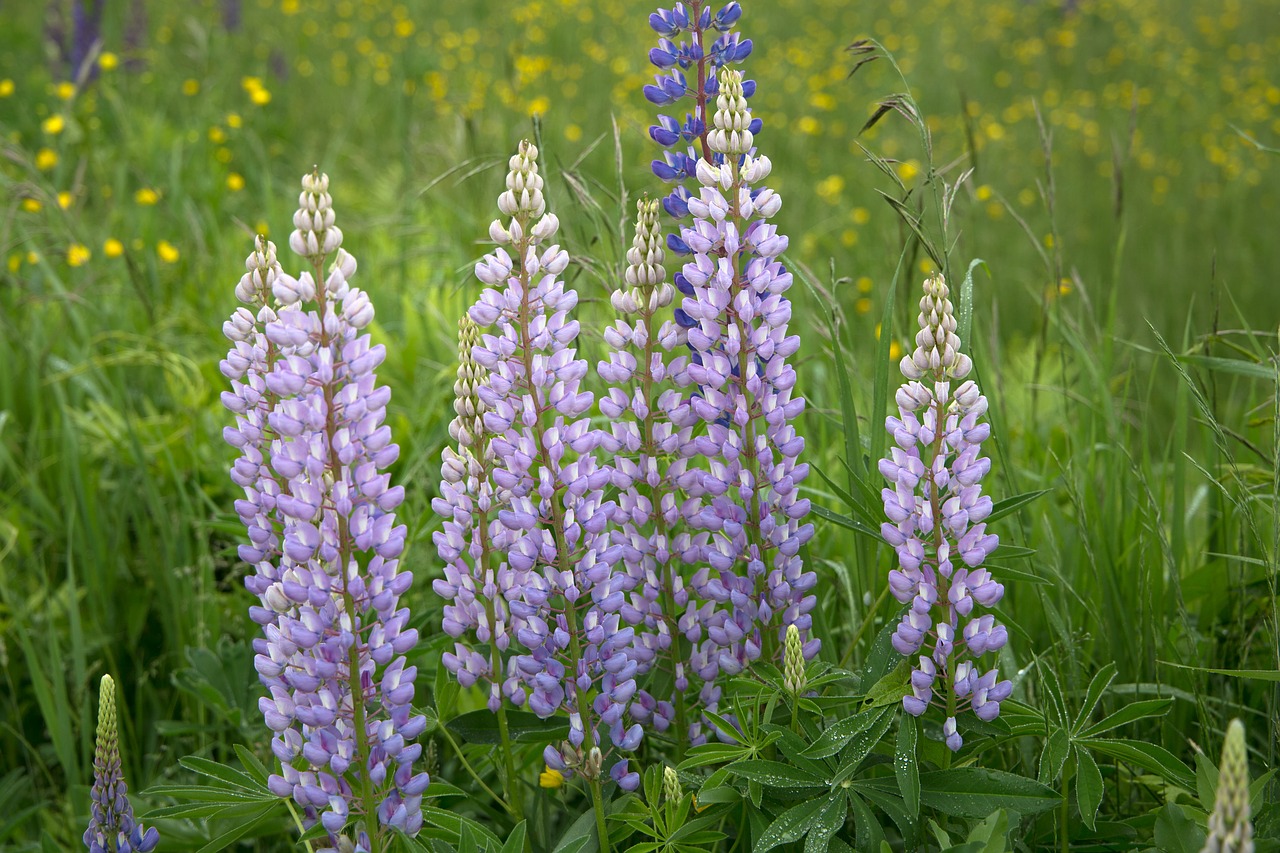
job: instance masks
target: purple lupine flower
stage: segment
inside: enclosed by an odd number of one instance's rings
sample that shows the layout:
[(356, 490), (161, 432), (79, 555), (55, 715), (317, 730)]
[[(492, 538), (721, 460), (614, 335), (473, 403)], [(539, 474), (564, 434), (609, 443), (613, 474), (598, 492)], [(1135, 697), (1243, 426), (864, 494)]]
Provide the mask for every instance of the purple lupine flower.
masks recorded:
[(968, 707), (983, 721), (994, 720), (1012, 688), (1011, 681), (999, 681), (996, 668), (980, 674), (975, 661), (988, 651), (998, 651), (1007, 642), (1007, 631), (989, 615), (975, 615), (974, 606), (993, 607), (1005, 590), (982, 565), (999, 543), (996, 535), (987, 533), (985, 521), (992, 511), (991, 497), (982, 494), (980, 481), (990, 468), (990, 459), (980, 456), (981, 444), (990, 434), (989, 424), (980, 421), (988, 406), (974, 381), (965, 379), (973, 365), (955, 332), (957, 325), (944, 277), (937, 275), (926, 280), (918, 318), (917, 348), (899, 364), (906, 381), (895, 394), (900, 415), (886, 419), (886, 427), (895, 444), (878, 468), (891, 485), (882, 491), (888, 521), (882, 525), (882, 535), (896, 550), (898, 567), (889, 573), (892, 595), (909, 606), (891, 640), (896, 651), (909, 658), (924, 649), (911, 673), (911, 693), (902, 699), (905, 711), (920, 717), (932, 703), (946, 709), (945, 741), (954, 752), (963, 746), (954, 715)]
[(672, 304), (676, 292), (666, 279), (657, 200), (640, 200), (634, 240), (627, 257), (623, 286), (612, 294), (612, 304), (621, 317), (602, 334), (610, 349), (608, 360), (599, 362), (598, 374), (611, 387), (598, 403), (611, 428), (601, 439), (601, 448), (613, 455), (612, 482), (620, 490), (611, 531), (611, 542), (620, 549), (621, 561), (634, 585), (624, 609), (624, 618), (638, 628), (632, 655), (643, 673), (667, 659), (673, 688), (670, 702), (640, 690), (631, 706), (632, 718), (664, 732), (673, 721), (679, 723), (678, 736), (684, 739), (684, 693), (688, 689), (687, 654), (681, 649), (679, 617), (689, 604), (689, 593), (673, 550), (673, 537), (680, 518), (677, 481), (688, 468), (688, 461), (678, 454), (691, 441), (692, 427), (673, 425), (670, 414), (688, 405), (670, 382), (665, 353), (684, 344), (684, 331), (671, 320), (659, 324), (656, 313)]
[[(813, 525), (804, 522), (810, 503), (797, 494), (809, 466), (797, 460), (805, 444), (790, 422), (804, 410), (805, 400), (792, 394), (797, 375), (787, 360), (799, 347), (799, 337), (787, 333), (792, 304), (784, 297), (793, 277), (777, 259), (788, 242), (768, 220), (780, 210), (781, 198), (761, 184), (772, 168), (767, 156), (753, 156), (752, 124), (740, 72), (722, 67), (716, 108), (707, 137), (709, 146), (723, 161), (718, 166), (704, 159), (697, 166), (700, 193), (688, 202), (695, 223), (682, 228), (681, 240), (694, 254), (681, 273), (689, 292), (682, 303), (691, 355), (673, 360), (670, 370), (678, 386), (690, 389), (687, 407), (671, 414), (678, 427), (700, 422), (706, 427), (682, 452), (707, 458), (707, 468), (686, 471), (679, 483), (691, 498), (681, 505), (687, 526), (704, 534), (681, 540), (681, 560), (701, 566), (690, 582), (700, 598), (715, 609), (681, 621), (687, 637), (697, 646), (690, 664), (704, 683), (702, 702), (710, 708), (719, 700), (714, 680), (719, 672), (737, 673), (758, 657), (778, 658), (787, 626), (794, 624), (804, 636), (810, 631), (816, 573), (804, 570), (800, 549), (813, 535)], [(820, 641), (810, 638), (803, 646), (807, 659), (817, 653)]]
[[(414, 835), (422, 824), (421, 799), (429, 778), (412, 770), (422, 748), (411, 742), (425, 729), (425, 719), (411, 710), (416, 670), (403, 657), (418, 641), (399, 600), (412, 583), (412, 574), (398, 569), (406, 532), (393, 515), (404, 494), (384, 470), (399, 456), (385, 420), (389, 389), (377, 384), (375, 372), (386, 352), (363, 332), (374, 316), (368, 295), (349, 284), (357, 263), (341, 246), (326, 175), (305, 175), (289, 245), (313, 266), (296, 278), (283, 273), (273, 245), (260, 236), (235, 293), (257, 313), (241, 307), (223, 327), (233, 346), (220, 368), (233, 384), (222, 398), (237, 420), (223, 435), (241, 451), (231, 477), (246, 493), (235, 505), (250, 537), (239, 553), (254, 569), (244, 583), (261, 601), (249, 611), (265, 635), (254, 641), (255, 667), (268, 694), (259, 701), (282, 772), (270, 777), (269, 788), (280, 797), (294, 797), (311, 825), (318, 819), (329, 833), (329, 851), (349, 842), (344, 833), (353, 832), (358, 850), (389, 827)], [(323, 265), (333, 258), (327, 277)]]
[[(731, 31), (743, 13), (739, 2), (730, 2), (713, 15), (707, 0), (692, 0), (687, 4), (678, 1), (672, 9), (660, 9), (650, 16), (650, 25), (660, 36), (659, 44), (649, 52), (650, 62), (661, 72), (655, 76), (655, 83), (644, 87), (644, 96), (657, 106), (690, 109), (683, 120), (663, 114), (657, 116), (658, 123), (650, 128), (650, 137), (664, 148), (663, 159), (652, 162), (652, 170), (660, 180), (677, 185), (661, 203), (668, 214), (677, 220), (687, 218), (689, 193), (685, 183), (696, 175), (697, 163), (702, 159), (719, 165), (724, 157), (709, 146), (707, 136), (709, 125), (708, 102), (718, 94), (720, 68), (744, 60), (752, 51), (752, 42)], [(667, 237), (673, 251), (687, 254), (688, 250), (674, 233)], [(755, 81), (744, 81), (744, 95), (749, 98), (755, 91)], [(762, 128), (760, 120), (752, 117), (750, 130), (755, 134)], [(688, 40), (672, 41), (688, 34)], [(716, 39), (708, 45), (709, 36)]]
[[(503, 678), (516, 679), (504, 665), (518, 620), (513, 621), (509, 601), (519, 598), (524, 585), (520, 574), (495, 563), (515, 542), (514, 534), (499, 522), (498, 511), (507, 505), (508, 496), (495, 488), (492, 479), (495, 457), (484, 424), (485, 405), (477, 392), (488, 380), (488, 371), (476, 362), (471, 352), (480, 342), (480, 329), (468, 314), (459, 323), (459, 366), (454, 387), (456, 416), (450, 425), (450, 433), (458, 447), (444, 449), (441, 473), (440, 497), (433, 500), (433, 509), (444, 519), (443, 528), (433, 536), (440, 556), (445, 563), (444, 577), (433, 582), (434, 592), (451, 603), (444, 606), (443, 630), (457, 641), (454, 652), (443, 655), (443, 662), (464, 688), (486, 681), (489, 688), (488, 708), (496, 713), (501, 707)], [(489, 659), (466, 642), (471, 638), (490, 647)], [(517, 679), (508, 686), (509, 694), (517, 690)]]
[[(517, 623), (514, 634), (523, 651), (512, 660), (515, 677), (504, 685), (510, 699), (545, 718), (564, 708), (569, 718), (569, 739), (560, 748), (548, 747), (547, 764), (562, 772), (575, 768), (593, 781), (600, 778), (602, 731), (607, 728), (612, 746), (628, 752), (639, 745), (641, 726), (626, 727), (626, 710), (636, 689), (637, 663), (628, 656), (635, 632), (621, 614), (631, 579), (614, 568), (617, 549), (609, 548), (607, 526), (615, 505), (602, 497), (612, 473), (597, 463), (595, 452), (602, 438), (586, 416), (595, 399), (579, 387), (588, 367), (573, 347), (580, 325), (570, 317), (578, 296), (559, 279), (570, 258), (558, 245), (546, 245), (558, 230), (558, 219), (547, 212), (535, 146), (525, 141), (510, 161), (510, 172), (497, 206), (510, 222), (494, 221), (489, 234), (500, 246), (476, 265), (477, 276), (489, 286), (469, 312), (474, 322), (494, 328), (471, 353), (490, 374), (478, 391), (495, 460), (493, 483), (511, 496), (496, 517), (513, 538), (498, 573), (509, 573), (508, 602)], [(639, 777), (621, 757), (609, 772), (628, 791), (638, 786)]]
[(100, 682), (99, 709), (94, 766), (94, 781), (91, 793), (91, 819), (82, 839), (90, 853), (146, 853), (158, 846), (159, 831), (153, 827), (148, 829), (136, 823), (122, 772), (118, 744), (115, 685), (110, 675), (103, 675)]

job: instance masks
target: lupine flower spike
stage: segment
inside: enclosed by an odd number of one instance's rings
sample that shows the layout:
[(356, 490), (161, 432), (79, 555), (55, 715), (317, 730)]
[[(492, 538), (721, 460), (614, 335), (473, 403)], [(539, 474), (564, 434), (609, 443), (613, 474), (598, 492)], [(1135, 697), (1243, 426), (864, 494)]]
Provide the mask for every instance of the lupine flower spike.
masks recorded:
[[(566, 251), (548, 241), (558, 232), (558, 220), (546, 208), (536, 146), (526, 141), (509, 161), (510, 172), (497, 206), (508, 220), (493, 222), (489, 234), (499, 246), (476, 266), (477, 275), (488, 287), (469, 313), (477, 324), (493, 328), (472, 351), (473, 359), (489, 373), (478, 393), (496, 464), (492, 481), (510, 497), (496, 518), (512, 537), (498, 571), (515, 623), (515, 638), (523, 652), (514, 658), (514, 678), (503, 685), (509, 699), (545, 718), (564, 708), (569, 718), (569, 739), (558, 747), (549, 745), (543, 755), (549, 768), (563, 773), (580, 772), (591, 784), (599, 802), (600, 776), (608, 751), (634, 751), (643, 735), (639, 724), (626, 727), (626, 711), (636, 690), (637, 664), (629, 655), (635, 630), (621, 616), (631, 578), (613, 569), (618, 550), (609, 548), (607, 526), (615, 505), (602, 499), (611, 471), (598, 465), (594, 454), (602, 439), (586, 416), (595, 398), (579, 388), (588, 368), (573, 347), (580, 325), (571, 317), (578, 295), (558, 278), (570, 262)], [(623, 788), (634, 791), (640, 780), (622, 755), (611, 759), (610, 775)]]
[(1253, 853), (1254, 847), (1251, 817), (1250, 790), (1244, 727), (1240, 719), (1235, 719), (1229, 725), (1223, 749), (1215, 805), (1208, 822), (1208, 836), (1201, 853)]
[[(787, 625), (794, 625), (804, 638), (810, 629), (816, 573), (805, 571), (799, 550), (813, 535), (813, 524), (805, 522), (810, 501), (799, 497), (798, 488), (808, 473), (808, 464), (797, 461), (805, 444), (790, 422), (804, 410), (805, 399), (792, 395), (797, 375), (787, 359), (798, 350), (799, 337), (787, 334), (792, 304), (784, 297), (793, 277), (777, 259), (789, 243), (768, 220), (780, 210), (781, 197), (761, 184), (771, 171), (769, 158), (753, 154), (752, 125), (740, 72), (723, 67), (708, 139), (712, 152), (722, 156), (722, 165), (698, 162), (699, 195), (688, 202), (695, 224), (682, 228), (681, 241), (694, 253), (679, 277), (691, 357), (673, 360), (670, 369), (677, 384), (689, 390), (688, 425), (700, 420), (706, 427), (683, 452), (707, 458), (708, 468), (690, 471), (679, 481), (691, 498), (681, 506), (688, 528), (703, 532), (683, 541), (682, 561), (702, 567), (690, 581), (701, 600), (714, 603), (715, 610), (694, 624), (680, 624), (696, 647), (690, 664), (703, 682), (702, 705), (714, 709), (720, 695), (713, 683), (720, 672), (735, 674), (762, 655), (779, 660)], [(806, 659), (816, 654), (820, 641), (811, 638), (802, 643)], [(686, 425), (683, 412), (671, 416), (680, 426)]]
[(684, 333), (672, 320), (661, 321), (657, 314), (672, 305), (676, 291), (667, 281), (657, 201), (642, 199), (637, 206), (638, 214), (622, 286), (612, 294), (612, 304), (620, 316), (602, 335), (612, 351), (598, 366), (598, 374), (611, 387), (598, 404), (611, 429), (601, 436), (601, 447), (613, 457), (612, 479), (619, 492), (610, 541), (621, 550), (623, 564), (634, 586), (624, 610), (624, 618), (638, 627), (632, 655), (643, 673), (656, 666), (667, 668), (674, 689), (669, 701), (639, 690), (631, 708), (633, 717), (664, 732), (674, 720), (680, 733), (677, 750), (683, 746), (686, 729), (684, 692), (690, 687), (686, 669), (687, 653), (676, 622), (689, 604), (689, 593), (672, 550), (680, 520), (677, 481), (688, 468), (688, 461), (679, 455), (693, 435), (688, 416), (683, 427), (673, 423), (671, 417), (688, 405), (671, 385), (666, 352), (684, 343)]
[(83, 836), (83, 842), (91, 853), (146, 853), (156, 848), (159, 841), (159, 831), (153, 827), (148, 829), (135, 822), (126, 784), (123, 778), (118, 742), (115, 684), (110, 675), (103, 675), (100, 682), (99, 705), (90, 823)]
[(980, 481), (990, 468), (990, 459), (978, 455), (991, 427), (980, 420), (988, 407), (975, 382), (965, 379), (973, 367), (970, 358), (961, 352), (953, 308), (943, 276), (937, 275), (925, 281), (914, 352), (901, 360), (900, 370), (907, 380), (895, 394), (900, 415), (885, 420), (894, 445), (878, 469), (891, 485), (882, 492), (888, 522), (882, 525), (882, 535), (895, 549), (898, 566), (889, 573), (890, 590), (901, 603), (910, 605), (892, 638), (894, 649), (908, 658), (924, 649), (911, 673), (912, 692), (902, 699), (905, 711), (920, 717), (931, 703), (945, 709), (944, 737), (953, 752), (963, 745), (955, 716), (966, 707), (985, 722), (996, 718), (1013, 685), (999, 680), (996, 668), (979, 674), (977, 661), (984, 653), (997, 651), (1007, 643), (1007, 630), (990, 615), (974, 614), (974, 606), (993, 607), (1005, 590), (982, 565), (998, 544), (998, 537), (987, 533), (984, 520), (992, 511), (991, 497), (982, 494)]
[(241, 451), (231, 478), (246, 491), (236, 508), (249, 533), (240, 556), (254, 568), (244, 584), (260, 601), (249, 612), (265, 634), (254, 642), (256, 670), (268, 694), (259, 701), (281, 767), (268, 784), (280, 797), (293, 797), (311, 825), (318, 819), (328, 832), (329, 850), (383, 851), (388, 827), (414, 835), (422, 824), (421, 800), (428, 774), (412, 772), (422, 748), (413, 742), (425, 727), (425, 719), (412, 713), (415, 671), (403, 657), (418, 641), (399, 602), (413, 578), (398, 568), (406, 531), (393, 514), (405, 494), (384, 471), (399, 455), (385, 421), (389, 390), (377, 383), (375, 371), (386, 355), (365, 332), (375, 313), (366, 293), (349, 285), (357, 263), (341, 246), (326, 175), (305, 175), (289, 245), (312, 266), (295, 279), (281, 269), (274, 245), (260, 236), (235, 293), (254, 310), (240, 307), (223, 328), (233, 347), (220, 367), (233, 386), (222, 398), (237, 420), (224, 437)]

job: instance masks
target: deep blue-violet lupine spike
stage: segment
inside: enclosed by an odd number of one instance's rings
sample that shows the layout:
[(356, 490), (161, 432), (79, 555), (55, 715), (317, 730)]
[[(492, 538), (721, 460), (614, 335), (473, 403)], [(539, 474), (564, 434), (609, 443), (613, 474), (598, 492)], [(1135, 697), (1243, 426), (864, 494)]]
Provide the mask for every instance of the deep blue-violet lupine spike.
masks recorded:
[(899, 415), (888, 417), (885, 424), (894, 444), (878, 469), (891, 485), (882, 492), (888, 522), (882, 524), (882, 535), (895, 549), (898, 565), (889, 574), (890, 590), (899, 601), (910, 606), (891, 639), (895, 649), (907, 658), (923, 651), (911, 673), (912, 692), (902, 699), (905, 711), (919, 717), (932, 704), (945, 709), (944, 735), (948, 748), (959, 750), (964, 740), (957, 730), (956, 713), (969, 707), (980, 720), (994, 720), (1012, 688), (1011, 681), (999, 681), (997, 668), (980, 674), (977, 661), (985, 653), (999, 651), (1007, 642), (1007, 630), (989, 614), (974, 614), (974, 606), (993, 607), (1005, 590), (982, 565), (999, 543), (996, 535), (987, 533), (985, 520), (992, 510), (991, 497), (982, 494), (980, 482), (990, 468), (990, 459), (980, 456), (981, 444), (990, 435), (990, 426), (981, 419), (988, 405), (974, 381), (965, 379), (973, 367), (955, 332), (957, 324), (945, 279), (939, 274), (927, 279), (919, 306), (917, 348), (899, 364), (906, 381), (895, 394)]
[[(616, 504), (603, 498), (612, 473), (595, 458), (602, 434), (589, 424), (594, 395), (580, 389), (588, 364), (573, 349), (580, 326), (571, 315), (579, 297), (559, 277), (570, 261), (567, 252), (548, 241), (558, 232), (558, 219), (547, 211), (535, 145), (525, 141), (513, 157), (498, 207), (507, 220), (491, 223), (490, 236), (499, 247), (476, 265), (477, 278), (489, 286), (468, 314), (478, 325), (491, 329), (472, 350), (472, 358), (489, 373), (476, 392), (484, 407), (483, 422), (496, 462), (492, 475), (495, 486), (510, 497), (496, 518), (512, 537), (501, 568), (519, 648), (504, 686), (507, 698), (546, 719), (563, 709), (569, 718), (568, 741), (545, 749), (546, 764), (562, 773), (579, 772), (592, 783), (599, 782), (608, 753), (633, 751), (640, 743), (642, 727), (626, 724), (638, 665), (630, 656), (635, 630), (624, 618), (625, 597), (633, 582), (626, 572), (616, 570), (620, 549), (609, 546), (607, 526)], [(624, 789), (635, 790), (640, 777), (619, 754), (608, 772)]]
[(82, 839), (90, 853), (146, 853), (156, 848), (159, 841), (158, 829), (144, 827), (135, 821), (121, 767), (118, 738), (115, 685), (110, 675), (103, 675), (100, 681), (99, 708), (94, 765), (94, 780), (91, 792), (91, 819)]
[[(666, 150), (663, 159), (653, 161), (652, 168), (659, 180), (675, 185), (661, 203), (672, 219), (681, 220), (688, 216), (689, 189), (686, 185), (696, 173), (698, 160), (709, 159), (715, 166), (724, 163), (724, 154), (711, 150), (707, 144), (709, 105), (719, 92), (718, 72), (725, 66), (743, 61), (752, 52), (752, 42), (732, 31), (743, 13), (739, 2), (730, 2), (714, 13), (706, 0), (692, 0), (687, 4), (678, 1), (672, 9), (660, 9), (650, 17), (650, 26), (661, 36), (658, 45), (649, 52), (649, 60), (659, 71), (652, 84), (644, 86), (643, 93), (647, 100), (659, 107), (689, 105), (684, 121), (667, 115), (657, 115), (658, 123), (650, 128), (650, 137)], [(744, 81), (742, 88), (745, 97), (750, 98), (755, 92), (755, 81)], [(757, 118), (749, 118), (753, 135), (760, 132), (762, 122)], [(684, 255), (683, 244), (668, 242), (672, 252)], [(686, 34), (687, 40), (676, 41)]]
[(241, 454), (230, 475), (246, 494), (235, 506), (249, 533), (239, 555), (254, 568), (244, 584), (260, 601), (249, 610), (265, 635), (254, 641), (255, 667), (267, 693), (259, 702), (281, 770), (269, 778), (269, 789), (301, 806), (309, 826), (318, 820), (328, 832), (328, 849), (379, 849), (390, 828), (414, 835), (422, 825), (421, 800), (429, 777), (412, 771), (422, 747), (413, 742), (425, 729), (425, 718), (412, 712), (416, 669), (404, 657), (418, 642), (401, 601), (413, 578), (398, 566), (407, 531), (393, 513), (405, 495), (385, 471), (400, 453), (385, 422), (390, 389), (377, 383), (375, 372), (386, 354), (365, 332), (375, 313), (366, 293), (350, 285), (357, 263), (341, 246), (326, 175), (305, 175), (289, 245), (313, 267), (295, 278), (282, 271), (274, 245), (260, 236), (235, 293), (244, 304), (223, 327), (233, 346), (220, 367), (233, 386), (222, 398), (236, 419), (223, 435)]
[[(804, 569), (799, 549), (813, 536), (813, 525), (805, 522), (810, 502), (797, 494), (809, 466), (798, 461), (805, 444), (791, 423), (805, 409), (804, 398), (792, 395), (797, 375), (787, 360), (799, 347), (799, 337), (787, 334), (792, 305), (785, 297), (793, 278), (777, 259), (789, 242), (769, 221), (780, 209), (781, 197), (761, 184), (772, 168), (768, 157), (752, 155), (754, 139), (740, 72), (725, 67), (720, 70), (720, 89), (706, 142), (720, 163), (699, 159), (696, 169), (700, 190), (687, 201), (694, 224), (681, 228), (681, 240), (693, 253), (678, 277), (690, 356), (673, 359), (669, 369), (677, 385), (688, 390), (689, 414), (706, 427), (685, 451), (706, 458), (706, 468), (691, 468), (678, 481), (690, 498), (681, 507), (688, 527), (700, 533), (681, 542), (683, 562), (700, 567), (690, 581), (699, 599), (715, 608), (709, 613), (686, 613), (679, 625), (695, 649), (690, 665), (703, 683), (703, 706), (713, 709), (719, 700), (718, 673), (735, 674), (760, 657), (779, 659), (788, 625), (809, 637), (816, 573)], [(811, 637), (802, 644), (807, 659), (817, 653), (821, 641)]]

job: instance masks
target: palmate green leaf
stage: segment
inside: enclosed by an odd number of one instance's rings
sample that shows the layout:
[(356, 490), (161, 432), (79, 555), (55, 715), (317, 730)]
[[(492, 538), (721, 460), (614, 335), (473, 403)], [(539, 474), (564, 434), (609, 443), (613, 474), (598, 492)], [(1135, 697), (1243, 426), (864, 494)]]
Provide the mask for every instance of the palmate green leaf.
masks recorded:
[(487, 828), (475, 821), (459, 814), (424, 803), (422, 807), (424, 827), (430, 827), (440, 831), (448, 840), (460, 839), (463, 827), (466, 826), (474, 836), (484, 844), (500, 850), (502, 842)]
[(1104, 793), (1103, 779), (1097, 764), (1091, 753), (1077, 744), (1074, 750), (1077, 761), (1076, 770), (1076, 790), (1077, 804), (1083, 821), (1091, 831), (1095, 828), (1096, 815), (1102, 801)]
[(826, 853), (831, 838), (844, 825), (846, 818), (845, 798), (838, 792), (834, 792), (825, 797), (825, 805), (813, 823), (805, 839), (804, 853)]
[(748, 759), (735, 762), (726, 768), (731, 773), (769, 788), (784, 789), (827, 787), (830, 783), (820, 775), (781, 762), (764, 759)]
[(855, 828), (855, 850), (862, 851), (881, 849), (885, 842), (884, 834), (879, 822), (870, 808), (862, 798), (851, 790), (847, 792), (849, 810), (853, 817)]
[(270, 773), (266, 767), (251, 750), (240, 744), (234, 744), (234, 749), (246, 773), (252, 777), (254, 781), (265, 788), (269, 779)]
[(1158, 774), (1167, 781), (1190, 791), (1196, 791), (1195, 776), (1183, 762), (1163, 747), (1145, 742), (1133, 740), (1089, 737), (1079, 739), (1076, 743), (1097, 752), (1126, 761)]
[(1117, 667), (1112, 661), (1098, 671), (1091, 680), (1086, 692), (1085, 699), (1071, 729), (1073, 734), (1078, 734), (1086, 724), (1108, 688), (1116, 676)]
[(871, 539), (878, 543), (882, 543), (883, 539), (878, 531), (863, 523), (830, 510), (817, 504), (811, 504), (810, 512), (819, 517)]
[(755, 842), (752, 849), (757, 853), (766, 853), (779, 845), (795, 841), (809, 831), (814, 821), (829, 805), (833, 798), (840, 798), (839, 794), (833, 794), (805, 801), (783, 812), (770, 824), (768, 828)]
[(805, 757), (813, 759), (822, 759), (836, 754), (857, 734), (873, 725), (881, 715), (881, 709), (873, 708), (842, 720), (829, 727), (809, 746), (802, 753)]
[(920, 808), (920, 784), (917, 751), (917, 745), (920, 720), (905, 713), (901, 715), (895, 751), (894, 768), (905, 808), (909, 813), (918, 816)]
[(686, 754), (685, 759), (676, 769), (686, 771), (714, 764), (721, 764), (735, 761), (751, 753), (750, 748), (732, 744), (710, 743), (691, 748)]
[(1198, 826), (1181, 806), (1170, 802), (1158, 812), (1154, 827), (1154, 840), (1159, 849), (1165, 853), (1199, 853), (1205, 842), (1205, 832)]
[(973, 276), (974, 269), (981, 265), (991, 277), (991, 269), (982, 258), (974, 258), (969, 264), (957, 294), (957, 334), (962, 344), (970, 341), (970, 332), (972, 324), (974, 297), (973, 292), (974, 287)]
[(840, 764), (832, 781), (836, 783), (845, 781), (853, 776), (874, 748), (881, 742), (893, 720), (894, 715), (892, 707), (883, 707), (879, 715), (870, 727), (856, 734), (840, 755)]
[[(1060, 795), (1055, 790), (1032, 779), (1008, 772), (974, 767), (963, 767), (921, 773), (921, 805), (954, 817), (981, 819), (1002, 808), (1028, 816), (1052, 809), (1060, 803)], [(896, 791), (896, 781), (891, 779), (873, 779), (857, 783), (860, 790), (873, 787), (883, 792)]]
[[(567, 723), (553, 718), (545, 720), (529, 712), (507, 709), (508, 732), (512, 741), (531, 740), (550, 742), (567, 737)], [(446, 726), (452, 733), (468, 743), (494, 745), (502, 743), (498, 726), (497, 715), (484, 708), (455, 717), (447, 722)]]
[(240, 819), (230, 828), (214, 837), (199, 849), (196, 853), (216, 853), (229, 847), (236, 842), (258, 829), (275, 820), (279, 821), (283, 815), (275, 813), (282, 803), (278, 802), (261, 806), (259, 812), (255, 815), (246, 816)]
[(186, 756), (178, 761), (181, 766), (214, 781), (220, 787), (241, 790), (254, 793), (269, 793), (263, 785), (244, 772), (200, 756)]
[(1044, 785), (1053, 784), (1058, 778), (1065, 762), (1070, 752), (1070, 737), (1067, 731), (1061, 728), (1054, 728), (1051, 734), (1045, 741), (1042, 751), (1037, 774), (1037, 780)]
[(1128, 703), (1096, 724), (1077, 732), (1078, 736), (1092, 737), (1139, 720), (1153, 717), (1164, 716), (1173, 706), (1173, 698), (1160, 698), (1162, 699), (1144, 700)]
[(863, 702), (864, 709), (887, 706), (895, 706), (901, 703), (902, 699), (911, 691), (910, 682), (911, 665), (909, 659), (901, 658), (898, 662), (897, 666), (886, 674), (871, 686)]

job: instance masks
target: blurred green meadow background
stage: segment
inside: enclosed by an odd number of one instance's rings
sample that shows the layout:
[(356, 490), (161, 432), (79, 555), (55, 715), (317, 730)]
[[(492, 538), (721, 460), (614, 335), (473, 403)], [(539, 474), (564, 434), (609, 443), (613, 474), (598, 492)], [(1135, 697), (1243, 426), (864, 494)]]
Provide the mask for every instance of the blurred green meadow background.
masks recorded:
[[(588, 0), (447, 3), (380, 0), (105, 0), (95, 74), (73, 81), (57, 41), (71, 38), (70, 1), (0, 0), (0, 847), (76, 842), (87, 817), (97, 677), (111, 671), (121, 689), (125, 771), (135, 791), (175, 774), (178, 756), (227, 753), (232, 742), (264, 749), (238, 545), (217, 362), (227, 347), (219, 331), (256, 232), (286, 244), (300, 176), (315, 163), (330, 176), (339, 222), (378, 312), (374, 334), (390, 351), (380, 375), (393, 389), (391, 424), (404, 451), (393, 475), (406, 486), (415, 621), (433, 638), (439, 622), (431, 504), (449, 417), (457, 318), (478, 293), (470, 264), (482, 254), (507, 158), (521, 137), (536, 137), (580, 293), (587, 350), (597, 349), (637, 197), (663, 192), (647, 165), (660, 152), (648, 139), (649, 2)], [(884, 358), (912, 345), (915, 291), (933, 263), (885, 194), (915, 211), (932, 176), (974, 171), (958, 192), (946, 241), (953, 286), (976, 257), (972, 351), (993, 409), (995, 497), (1047, 491), (999, 523), (1010, 641), (1001, 663), (1023, 701), (1043, 698), (1041, 673), (1053, 669), (1070, 696), (1107, 662), (1119, 667), (1107, 711), (1139, 698), (1174, 697), (1174, 711), (1159, 725), (1132, 732), (1191, 762), (1197, 749), (1216, 757), (1227, 719), (1245, 717), (1256, 774), (1275, 765), (1277, 744), (1277, 365), (1280, 240), (1280, 84), (1280, 3), (1275, 0), (889, 0), (745, 0), (741, 32), (756, 44), (744, 70), (758, 82), (759, 149), (772, 159), (793, 268), (806, 272), (796, 295), (808, 458), (831, 479), (810, 478), (816, 503), (830, 511), (810, 549), (823, 585), (818, 622), (829, 660), (857, 662), (875, 632), (890, 554), (841, 524), (860, 503), (844, 471), (866, 467)], [(894, 55), (932, 131), (931, 159), (910, 124), (891, 112), (860, 135), (882, 99), (906, 86), (884, 60), (858, 70), (847, 45), (871, 37)], [(1139, 821), (1157, 782), (1119, 761), (1102, 769), (1112, 788), (1110, 821)], [(199, 844), (201, 827), (171, 822), (165, 845)], [(418, 661), (430, 686), (439, 645), (423, 644)], [(1038, 746), (999, 759), (1034, 769)], [(435, 772), (448, 779), (457, 759), (441, 752)]]

